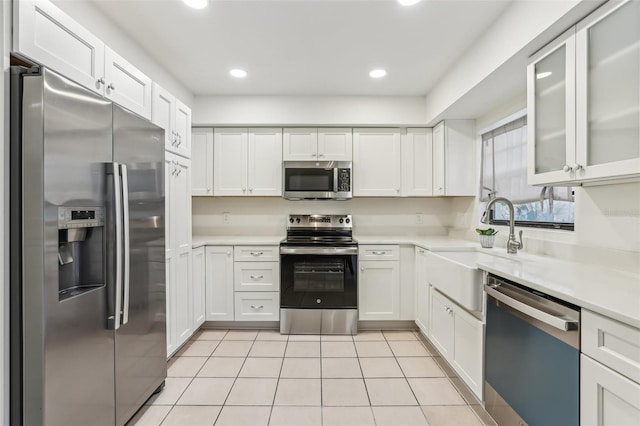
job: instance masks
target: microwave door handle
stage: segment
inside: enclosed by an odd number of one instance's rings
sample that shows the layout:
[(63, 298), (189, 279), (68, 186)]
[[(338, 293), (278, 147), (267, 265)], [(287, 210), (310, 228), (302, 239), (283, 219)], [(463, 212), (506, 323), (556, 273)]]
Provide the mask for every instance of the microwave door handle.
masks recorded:
[(130, 296), (130, 235), (129, 212), (129, 202), (128, 179), (127, 166), (123, 164), (120, 165), (121, 181), (122, 188), (121, 192), (122, 196), (122, 224), (123, 236), (122, 240), (123, 262), (123, 302), (122, 325), (127, 324), (129, 316)]
[(335, 167), (333, 167), (333, 192), (335, 195), (338, 191), (338, 172), (339, 170), (337, 166)]

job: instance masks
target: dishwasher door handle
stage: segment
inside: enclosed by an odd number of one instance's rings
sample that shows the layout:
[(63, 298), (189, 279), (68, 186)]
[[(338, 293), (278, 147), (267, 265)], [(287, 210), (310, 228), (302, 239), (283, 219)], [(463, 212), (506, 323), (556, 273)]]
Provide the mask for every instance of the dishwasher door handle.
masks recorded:
[(578, 328), (579, 322), (574, 320), (568, 320), (545, 312), (511, 297), (503, 293), (491, 286), (485, 284), (484, 288), (486, 293), (490, 296), (517, 311), (529, 316), (557, 329), (564, 331), (574, 330)]

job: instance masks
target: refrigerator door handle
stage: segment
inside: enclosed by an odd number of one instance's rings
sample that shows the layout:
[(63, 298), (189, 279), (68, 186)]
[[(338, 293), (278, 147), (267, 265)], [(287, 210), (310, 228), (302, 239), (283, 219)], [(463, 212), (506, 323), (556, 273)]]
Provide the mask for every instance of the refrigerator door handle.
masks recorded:
[(129, 203), (128, 180), (127, 166), (123, 164), (120, 165), (121, 182), (122, 190), (121, 189), (122, 201), (122, 215), (123, 231), (122, 248), (124, 256), (123, 263), (123, 290), (122, 325), (127, 324), (129, 316), (130, 294), (130, 236), (129, 213)]
[(108, 174), (112, 174), (113, 190), (113, 202), (115, 217), (114, 223), (115, 233), (115, 270), (113, 287), (114, 295), (114, 313), (108, 317), (108, 322), (111, 328), (115, 330), (119, 329), (121, 324), (122, 280), (123, 275), (122, 270), (122, 202), (122, 189), (119, 168), (119, 164), (115, 162), (108, 165)]

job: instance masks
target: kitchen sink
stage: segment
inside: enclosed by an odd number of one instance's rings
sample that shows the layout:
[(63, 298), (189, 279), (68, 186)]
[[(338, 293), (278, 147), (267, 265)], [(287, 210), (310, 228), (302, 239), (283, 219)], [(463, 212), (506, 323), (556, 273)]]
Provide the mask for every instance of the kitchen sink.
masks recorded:
[(482, 298), (483, 292), (482, 271), (477, 268), (477, 261), (491, 260), (494, 256), (475, 251), (453, 251), (451, 252), (427, 252), (427, 281), (433, 286), (466, 309), (473, 311), (482, 311)]

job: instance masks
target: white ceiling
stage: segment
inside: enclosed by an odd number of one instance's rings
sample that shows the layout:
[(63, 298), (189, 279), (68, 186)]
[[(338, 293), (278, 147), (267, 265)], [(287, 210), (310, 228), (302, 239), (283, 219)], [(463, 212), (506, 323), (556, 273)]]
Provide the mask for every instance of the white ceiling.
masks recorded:
[[(200, 11), (191, 9), (178, 0), (91, 0), (96, 6), (142, 46), (154, 58), (195, 94), (244, 95), (425, 95), (457, 60), (509, 5), (512, 0), (424, 0), (413, 7), (404, 7), (392, 0), (212, 0), (208, 8)], [(229, 77), (229, 69), (238, 67), (247, 70), (250, 76), (241, 80)], [(367, 75), (372, 68), (385, 68), (388, 73), (384, 79), (374, 80)]]

